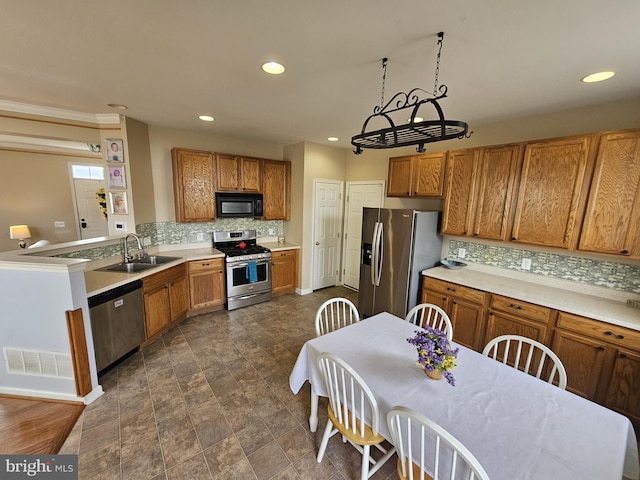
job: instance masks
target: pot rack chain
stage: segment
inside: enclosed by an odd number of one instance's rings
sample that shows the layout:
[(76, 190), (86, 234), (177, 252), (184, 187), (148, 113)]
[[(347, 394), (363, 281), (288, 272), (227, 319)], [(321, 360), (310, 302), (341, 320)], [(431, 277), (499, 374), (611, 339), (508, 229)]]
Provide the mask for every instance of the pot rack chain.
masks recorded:
[(439, 47), (436, 59), (436, 64), (433, 95), (435, 97), (437, 96), (438, 82), (440, 62), (441, 55), (443, 43), (444, 32), (438, 32), (438, 45)]
[(385, 86), (386, 80), (387, 64), (388, 58), (385, 57), (382, 64), (383, 70), (382, 84), (381, 93), (380, 109), (381, 111), (384, 107), (384, 102)]

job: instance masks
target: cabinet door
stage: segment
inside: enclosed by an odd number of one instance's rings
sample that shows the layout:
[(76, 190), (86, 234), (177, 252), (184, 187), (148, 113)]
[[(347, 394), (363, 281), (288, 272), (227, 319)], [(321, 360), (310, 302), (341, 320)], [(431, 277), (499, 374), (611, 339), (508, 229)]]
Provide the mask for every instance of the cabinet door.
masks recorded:
[(146, 337), (149, 338), (161, 330), (171, 322), (170, 313), (170, 303), (168, 287), (166, 284), (144, 294), (145, 319)]
[(250, 158), (242, 157), (240, 160), (240, 168), (241, 190), (247, 192), (253, 192), (257, 193), (262, 192), (261, 160), (257, 158)]
[(264, 197), (263, 201), (264, 211), (264, 219), (269, 220), (290, 220), (290, 187), (291, 167), (290, 162), (270, 160), (263, 160), (263, 191)]
[(297, 250), (272, 252), (272, 295), (275, 296), (288, 293), (293, 293), (297, 285), (297, 275), (298, 271), (297, 264)]
[(521, 317), (497, 311), (490, 310), (486, 334), (484, 341), (484, 345), (494, 338), (503, 335), (511, 334), (512, 335), (518, 335), (530, 338), (536, 340), (541, 343), (545, 343), (547, 331), (547, 325)]
[(511, 241), (565, 248), (575, 247), (577, 243), (577, 231), (581, 223), (583, 212), (582, 204), (585, 197), (585, 183), (589, 181), (592, 168), (592, 157), (589, 152), (593, 137), (579, 137), (527, 144), (525, 151)]
[(449, 315), (449, 309), (448, 305), (449, 297), (446, 296), (439, 292), (434, 291), (423, 288), (421, 298), (421, 303), (430, 303), (435, 305), (441, 308)]
[(560, 359), (564, 366), (567, 373), (567, 390), (591, 400), (595, 400), (598, 386), (607, 354), (606, 344), (593, 338), (557, 329), (554, 334), (552, 349)]
[(207, 222), (215, 220), (215, 174), (213, 156), (210, 152), (205, 152), (173, 148), (172, 156), (176, 221), (181, 222)]
[(395, 157), (389, 159), (389, 166), (387, 188), (387, 197), (407, 197), (411, 195), (412, 177), (412, 156), (405, 156), (403, 157)]
[(222, 154), (216, 154), (217, 186), (217, 191), (236, 191), (240, 190), (240, 170), (239, 165), (240, 161), (238, 157), (234, 155)]
[(471, 234), (472, 210), (472, 202), (474, 197), (475, 181), (479, 149), (452, 151), (448, 153), (446, 172), (446, 184), (443, 209), (442, 226), (442, 234), (461, 235)]
[(446, 157), (446, 151), (439, 153), (431, 153), (419, 155), (413, 157), (412, 191), (411, 196), (442, 197), (444, 184)]
[(522, 145), (506, 145), (508, 146), (486, 148), (481, 150), (476, 184), (476, 205), (474, 218), (473, 236), (481, 238), (507, 241), (509, 234), (509, 223), (511, 219), (512, 207), (514, 199), (514, 186), (522, 155)]
[(579, 246), (580, 250), (627, 255), (640, 256), (640, 244), (637, 233), (640, 228), (640, 131), (623, 133), (612, 133), (601, 137), (596, 165)]
[(173, 280), (168, 284), (169, 290), (171, 323), (183, 319), (189, 308), (188, 285), (186, 275), (183, 275)]
[(189, 263), (189, 278), (190, 308), (193, 310), (209, 307), (223, 305), (226, 300), (224, 278), (224, 259), (216, 259)]
[(458, 343), (476, 351), (481, 351), (484, 347), (484, 339), (485, 323), (484, 306), (453, 297), (450, 304), (449, 315), (452, 322), (453, 330), (453, 340)]
[(605, 406), (621, 413), (629, 417), (636, 425), (640, 425), (640, 352), (622, 349), (617, 352), (615, 359), (611, 379), (606, 388), (606, 395)]

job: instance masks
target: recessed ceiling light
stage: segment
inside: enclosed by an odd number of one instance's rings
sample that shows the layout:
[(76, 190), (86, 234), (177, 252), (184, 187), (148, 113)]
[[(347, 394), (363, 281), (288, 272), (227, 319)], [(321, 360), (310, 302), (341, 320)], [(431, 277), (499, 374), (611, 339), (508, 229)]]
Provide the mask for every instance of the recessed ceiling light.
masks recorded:
[(200, 115), (198, 118), (203, 121), (210, 122), (214, 121), (214, 119), (212, 116), (206, 115)]
[(336, 142), (340, 139), (337, 137), (328, 137), (328, 141), (335, 142)]
[(267, 73), (276, 75), (281, 74), (285, 71), (285, 67), (283, 65), (276, 62), (268, 62), (262, 65), (263, 72), (264, 71)]
[(608, 79), (614, 76), (616, 72), (610, 71), (602, 71), (604, 72), (599, 72), (588, 75), (581, 79), (582, 82), (587, 83), (591, 83), (603, 81)]
[(108, 106), (115, 109), (122, 110), (127, 110), (128, 108), (126, 105), (114, 103), (109, 103)]

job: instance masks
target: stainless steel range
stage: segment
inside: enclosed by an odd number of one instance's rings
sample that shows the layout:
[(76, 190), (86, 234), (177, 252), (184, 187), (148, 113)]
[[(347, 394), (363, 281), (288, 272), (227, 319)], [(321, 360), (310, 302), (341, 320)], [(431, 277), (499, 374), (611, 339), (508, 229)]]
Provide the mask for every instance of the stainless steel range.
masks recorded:
[(256, 230), (247, 230), (236, 232), (213, 232), (213, 246), (225, 254), (226, 274), (227, 309), (231, 310), (266, 301), (271, 300), (271, 250), (256, 244)]

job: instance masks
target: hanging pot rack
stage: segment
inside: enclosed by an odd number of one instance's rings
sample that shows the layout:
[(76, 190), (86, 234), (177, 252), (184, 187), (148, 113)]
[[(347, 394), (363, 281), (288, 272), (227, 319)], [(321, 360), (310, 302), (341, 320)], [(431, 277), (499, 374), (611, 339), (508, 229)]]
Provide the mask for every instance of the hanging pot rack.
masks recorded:
[[(356, 147), (353, 153), (361, 154), (364, 148), (375, 149), (387, 149), (413, 145), (417, 145), (417, 153), (424, 153), (426, 144), (458, 138), (468, 137), (468, 126), (465, 122), (454, 120), (446, 120), (439, 101), (447, 96), (447, 85), (438, 86), (439, 65), (444, 34), (440, 31), (438, 41), (439, 49), (437, 58), (433, 97), (420, 98), (422, 94), (429, 95), (426, 91), (420, 88), (414, 88), (407, 93), (403, 92), (396, 93), (388, 103), (384, 104), (384, 93), (387, 58), (383, 58), (383, 74), (381, 104), (373, 108), (373, 114), (366, 119), (362, 127), (361, 133), (352, 137), (351, 144)], [(432, 120), (422, 120), (417, 114), (422, 106), (429, 104), (435, 109), (437, 118)], [(390, 115), (403, 110), (411, 111), (408, 124), (396, 125)], [(384, 128), (367, 132), (367, 127), (370, 121), (380, 117), (388, 126)]]

